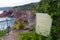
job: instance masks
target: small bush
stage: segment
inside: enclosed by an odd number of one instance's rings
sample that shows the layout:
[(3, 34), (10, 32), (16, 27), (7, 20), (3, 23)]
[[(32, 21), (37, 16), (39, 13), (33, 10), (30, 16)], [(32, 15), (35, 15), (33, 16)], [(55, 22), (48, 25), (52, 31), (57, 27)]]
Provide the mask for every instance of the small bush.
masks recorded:
[(0, 30), (0, 37), (4, 36), (5, 34), (6, 36), (7, 31), (8, 30)]
[(26, 33), (21, 33), (20, 38), (19, 36), (18, 40), (41, 40), (41, 38), (42, 36), (32, 32), (28, 32)]

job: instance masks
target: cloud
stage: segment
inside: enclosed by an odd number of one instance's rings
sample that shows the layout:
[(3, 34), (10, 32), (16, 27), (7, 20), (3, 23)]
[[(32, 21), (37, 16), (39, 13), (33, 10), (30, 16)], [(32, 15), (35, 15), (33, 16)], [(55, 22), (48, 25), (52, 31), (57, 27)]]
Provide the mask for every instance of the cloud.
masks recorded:
[(0, 7), (13, 7), (14, 6), (23, 5), (35, 2), (39, 2), (41, 0), (0, 0)]

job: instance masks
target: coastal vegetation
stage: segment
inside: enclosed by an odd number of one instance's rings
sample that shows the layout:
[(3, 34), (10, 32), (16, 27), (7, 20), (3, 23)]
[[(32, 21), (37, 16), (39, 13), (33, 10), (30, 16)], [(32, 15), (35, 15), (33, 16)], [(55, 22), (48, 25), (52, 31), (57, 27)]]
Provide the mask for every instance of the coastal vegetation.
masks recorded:
[[(53, 19), (51, 33), (50, 31), (50, 36), (46, 37), (42, 36), (40, 37), (41, 39), (39, 40), (60, 40), (60, 1), (58, 0), (41, 0), (40, 2), (35, 5), (34, 4), (35, 14), (36, 12), (41, 13), (48, 13), (52, 18)], [(23, 36), (20, 38), (20, 36), (18, 40), (20, 40), (22, 40), (20, 39), (22, 39), (23, 40), (23, 38), (25, 39), (28, 40), (29, 39), (31, 35), (28, 33), (26, 33), (30, 36), (28, 37), (26, 34), (27, 37), (25, 38), (24, 36), (25, 36), (23, 33)], [(32, 40), (32, 39), (33, 38), (33, 39), (34, 40), (34, 38), (36, 36), (36, 35), (34, 35), (34, 37), (33, 36), (30, 40)], [(31, 34), (33, 34), (32, 32)], [(36, 38), (37, 38), (38, 37), (36, 37)]]
[(7, 30), (0, 30), (0, 37), (5, 36), (7, 32)]

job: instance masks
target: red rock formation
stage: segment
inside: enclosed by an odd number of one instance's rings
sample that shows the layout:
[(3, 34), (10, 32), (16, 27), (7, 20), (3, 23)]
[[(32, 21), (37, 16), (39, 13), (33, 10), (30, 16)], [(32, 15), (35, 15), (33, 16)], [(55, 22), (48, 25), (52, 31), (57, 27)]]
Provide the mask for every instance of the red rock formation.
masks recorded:
[(15, 20), (26, 22), (31, 23), (32, 21), (32, 11), (30, 10), (21, 11), (19, 10), (6, 10), (5, 12), (4, 10), (2, 14), (0, 14), (0, 17), (8, 17), (13, 16), (17, 19)]
[(0, 14), (0, 18), (4, 17), (8, 17), (11, 16), (12, 12), (11, 10), (4, 10), (6, 11), (2, 11), (4, 12)]

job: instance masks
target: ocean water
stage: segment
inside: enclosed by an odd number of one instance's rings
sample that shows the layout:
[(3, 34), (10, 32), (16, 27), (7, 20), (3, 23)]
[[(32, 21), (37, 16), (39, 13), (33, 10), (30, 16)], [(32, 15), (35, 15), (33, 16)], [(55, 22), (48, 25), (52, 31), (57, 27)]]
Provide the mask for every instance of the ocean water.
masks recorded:
[[(3, 30), (7, 28), (7, 26), (8, 26), (12, 27), (15, 21), (15, 18), (7, 18), (9, 19), (5, 18), (0, 18), (0, 30)], [(8, 21), (7, 22), (7, 20), (8, 20)]]

